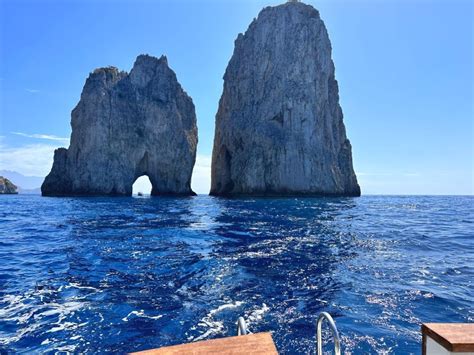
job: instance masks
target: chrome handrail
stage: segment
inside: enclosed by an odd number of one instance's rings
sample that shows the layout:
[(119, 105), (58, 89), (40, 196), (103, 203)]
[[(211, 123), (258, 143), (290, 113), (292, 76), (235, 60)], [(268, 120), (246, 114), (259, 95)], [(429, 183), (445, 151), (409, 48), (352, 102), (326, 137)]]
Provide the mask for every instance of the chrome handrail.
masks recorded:
[(246, 335), (249, 333), (247, 329), (246, 323), (243, 317), (239, 317), (237, 321), (237, 334), (238, 336), (242, 335)]
[(341, 355), (340, 344), (340, 339), (338, 331), (334, 321), (330, 314), (326, 312), (322, 312), (319, 316), (317, 322), (317, 355), (323, 355), (322, 348), (322, 323), (325, 318), (328, 322), (334, 339), (334, 349), (335, 355)]

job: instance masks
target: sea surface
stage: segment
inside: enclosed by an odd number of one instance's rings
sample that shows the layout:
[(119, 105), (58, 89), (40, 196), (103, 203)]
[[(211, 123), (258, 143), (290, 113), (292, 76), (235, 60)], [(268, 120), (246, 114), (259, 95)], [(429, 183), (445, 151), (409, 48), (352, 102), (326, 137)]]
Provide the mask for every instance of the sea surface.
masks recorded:
[[(235, 335), (237, 317), (243, 316), (252, 332), (271, 331), (278, 349), (283, 354), (314, 354), (316, 319), (320, 312), (327, 311), (334, 317), (341, 336), (343, 353), (417, 354), (421, 352), (420, 323), (425, 322), (474, 322), (474, 197), (367, 196), (358, 198), (223, 199), (204, 196), (189, 198), (49, 198), (37, 196), (0, 196), (0, 353), (69, 352), (122, 353), (199, 340)], [(328, 336), (326, 349), (331, 350), (331, 340)]]

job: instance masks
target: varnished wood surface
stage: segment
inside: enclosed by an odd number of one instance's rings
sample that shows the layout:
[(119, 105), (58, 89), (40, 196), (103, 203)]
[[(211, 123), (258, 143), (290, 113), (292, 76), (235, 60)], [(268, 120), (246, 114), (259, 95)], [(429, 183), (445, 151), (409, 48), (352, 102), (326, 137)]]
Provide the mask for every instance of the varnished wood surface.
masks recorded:
[(239, 354), (250, 355), (254, 354), (259, 355), (267, 354), (272, 355), (277, 355), (278, 353), (274, 344), (271, 334), (267, 332), (240, 336), (228, 337), (219, 339), (215, 339), (191, 343), (160, 348), (133, 353), (136, 355), (167, 355), (190, 354), (194, 355), (209, 354), (236, 355)]
[(454, 352), (470, 352), (474, 351), (474, 323), (426, 323), (422, 325), (422, 333), (423, 337), (428, 336), (440, 344), (448, 350)]

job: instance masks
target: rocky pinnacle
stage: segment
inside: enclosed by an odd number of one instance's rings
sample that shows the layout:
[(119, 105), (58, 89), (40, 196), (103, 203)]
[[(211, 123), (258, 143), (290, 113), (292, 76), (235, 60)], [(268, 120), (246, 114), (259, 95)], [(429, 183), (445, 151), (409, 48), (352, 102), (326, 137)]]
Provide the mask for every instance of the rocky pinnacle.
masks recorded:
[(335, 70), (331, 55), (331, 45), (326, 28), (317, 10), (306, 4), (292, 1), (278, 6), (264, 8), (243, 35), (239, 34), (235, 42), (235, 49), (224, 76), (224, 87), (216, 117), (216, 126), (212, 162), (211, 195), (337, 195), (360, 196), (360, 190), (352, 163), (351, 145), (346, 136), (342, 110), (339, 104), (338, 84), (335, 78)]

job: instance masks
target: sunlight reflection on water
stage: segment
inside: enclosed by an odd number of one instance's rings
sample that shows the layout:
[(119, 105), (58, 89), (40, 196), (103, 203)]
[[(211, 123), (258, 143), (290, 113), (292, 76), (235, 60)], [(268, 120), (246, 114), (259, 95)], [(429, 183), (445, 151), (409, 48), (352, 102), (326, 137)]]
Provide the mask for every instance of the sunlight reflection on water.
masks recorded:
[(47, 198), (20, 195), (2, 197), (0, 255), (0, 351), (21, 351), (124, 352), (235, 334), (235, 320), (243, 315), (252, 331), (271, 331), (281, 353), (304, 353), (314, 348), (316, 316), (324, 309), (335, 317), (346, 352), (420, 353), (419, 324), (423, 321), (474, 321), (473, 221), (473, 197), (398, 197), (255, 199), (222, 199), (203, 196), (191, 198)]

